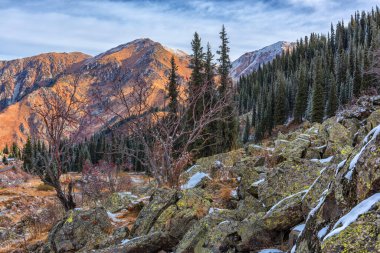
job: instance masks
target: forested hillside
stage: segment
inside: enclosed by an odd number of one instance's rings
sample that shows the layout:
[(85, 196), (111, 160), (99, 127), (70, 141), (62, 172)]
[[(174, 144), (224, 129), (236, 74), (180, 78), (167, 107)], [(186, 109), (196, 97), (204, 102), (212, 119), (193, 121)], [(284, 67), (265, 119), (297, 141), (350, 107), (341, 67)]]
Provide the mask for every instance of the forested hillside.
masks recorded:
[(377, 88), (370, 71), (376, 57), (376, 51), (379, 47), (380, 11), (377, 7), (370, 12), (355, 13), (347, 25), (342, 21), (337, 23), (336, 28), (332, 24), (330, 31), (327, 35), (313, 33), (308, 37), (302, 38), (296, 43), (296, 47), (292, 53), (288, 52), (278, 57), (272, 62), (261, 66), (259, 70), (241, 78), (238, 83), (238, 100), (240, 113), (253, 112), (250, 123), (254, 130), (254, 138), (257, 142), (264, 138), (267, 134), (271, 135), (272, 131), (276, 126), (293, 120), (299, 123), (305, 120), (316, 122), (322, 122), (324, 118), (333, 116), (339, 107), (343, 106), (361, 94), (371, 92), (371, 88)]

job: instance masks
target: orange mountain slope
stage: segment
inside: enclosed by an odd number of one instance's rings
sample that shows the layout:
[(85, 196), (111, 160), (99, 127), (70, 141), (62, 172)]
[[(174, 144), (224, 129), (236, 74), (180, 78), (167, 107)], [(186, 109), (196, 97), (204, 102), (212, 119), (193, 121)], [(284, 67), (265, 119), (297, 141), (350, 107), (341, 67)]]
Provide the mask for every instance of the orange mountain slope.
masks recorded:
[[(34, 87), (30, 89), (18, 87), (15, 71), (8, 75), (8, 80), (16, 80), (12, 82), (0, 82), (0, 86), (4, 85), (16, 95), (6, 95), (0, 89), (0, 96), (5, 97), (4, 109), (0, 110), (0, 147), (10, 144), (14, 141), (21, 145), (30, 133), (31, 121), (34, 120), (31, 114), (31, 106), (39, 100), (42, 87), (49, 89), (59, 86), (64, 87), (74, 80), (78, 83), (81, 94), (90, 96), (95, 90), (100, 90), (107, 94), (107, 89), (112, 89), (114, 83), (121, 80), (126, 91), (137, 82), (142, 80), (154, 87), (154, 92), (149, 101), (154, 105), (162, 105), (165, 95), (165, 86), (170, 69), (170, 57), (174, 55), (178, 68), (179, 83), (184, 84), (190, 75), (189, 58), (185, 53), (169, 49), (149, 39), (139, 39), (116, 47), (94, 57), (89, 57), (80, 53), (75, 53), (77, 61), (72, 59), (69, 65), (67, 60), (50, 61), (53, 56), (62, 54), (43, 54), (38, 56), (41, 62), (49, 62), (53, 65), (58, 64), (60, 66), (53, 66), (47, 70), (44, 64), (34, 64), (34, 68), (29, 65), (27, 73), (34, 73), (33, 78), (40, 81), (32, 81), (26, 78), (27, 87)], [(102, 128), (104, 121), (93, 123), (86, 134), (90, 135)], [(89, 105), (93, 111), (97, 110), (97, 101), (90, 101)], [(3, 80), (4, 76), (0, 66), (0, 80)], [(104, 115), (106, 119), (111, 120), (111, 115)], [(26, 62), (26, 58), (14, 61)], [(13, 96), (19, 99), (12, 100)], [(100, 110), (98, 113), (106, 114)], [(62, 71), (54, 71), (58, 68)], [(40, 73), (43, 68), (44, 74)]]

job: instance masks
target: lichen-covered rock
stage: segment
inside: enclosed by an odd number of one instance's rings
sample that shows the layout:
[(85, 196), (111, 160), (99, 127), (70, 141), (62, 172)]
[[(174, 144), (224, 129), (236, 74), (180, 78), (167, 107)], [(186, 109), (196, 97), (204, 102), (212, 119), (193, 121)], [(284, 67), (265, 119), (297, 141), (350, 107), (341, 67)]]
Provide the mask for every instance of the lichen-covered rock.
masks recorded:
[(81, 250), (87, 251), (96, 248), (104, 242), (111, 234), (113, 227), (105, 209), (103, 208), (97, 208), (86, 211), (78, 210), (71, 210), (62, 221), (58, 222), (49, 233), (48, 242), (47, 244), (51, 251), (56, 252), (73, 252)]
[(302, 199), (306, 191), (303, 191), (296, 194), (287, 197), (279, 202), (268, 211), (265, 215), (262, 220), (266, 230), (271, 231), (282, 231), (288, 230), (298, 224), (304, 219), (304, 215), (302, 209)]
[(338, 154), (347, 146), (352, 146), (353, 140), (353, 136), (350, 136), (351, 132), (341, 124), (337, 122), (337, 117), (332, 117), (322, 123), (320, 131), (322, 138), (326, 139), (327, 145), (326, 152), (325, 150), (324, 157), (334, 156)]
[(260, 201), (256, 198), (250, 195), (247, 195), (244, 200), (239, 201), (237, 207), (236, 212), (237, 218), (241, 220), (248, 216), (251, 213), (255, 213), (262, 212), (266, 211), (266, 209)]
[(166, 189), (157, 189), (153, 195), (151, 196), (149, 204), (148, 204), (142, 209), (137, 218), (131, 231), (132, 236), (139, 236), (143, 235), (148, 234), (154, 224), (160, 215), (170, 206), (176, 203), (178, 199), (178, 195), (176, 190)]
[(373, 210), (362, 215), (354, 222), (352, 223), (338, 234), (334, 236), (328, 238), (321, 243), (321, 252), (325, 253), (334, 252), (348, 252), (352, 253), (361, 252), (380, 252), (380, 204), (378, 204)]
[(167, 251), (171, 251), (175, 244), (172, 239), (168, 234), (161, 232), (152, 233), (138, 237), (133, 238), (129, 240), (125, 239), (121, 244), (105, 249), (96, 251), (91, 251), (98, 253), (137, 253), (158, 252), (161, 250)]
[(126, 208), (134, 202), (137, 201), (138, 197), (134, 195), (130, 192), (118, 192), (110, 195), (105, 202), (104, 206), (108, 211), (113, 212), (111, 213), (117, 212), (124, 208)]
[(310, 136), (305, 134), (300, 134), (299, 136), (292, 141), (288, 142), (290, 141), (279, 140), (275, 142), (275, 154), (278, 155), (285, 157), (287, 159), (297, 159), (305, 157), (308, 146), (309, 148), (311, 143), (310, 138)]
[(240, 198), (244, 198), (251, 193), (249, 189), (250, 189), (252, 184), (260, 179), (260, 175), (255, 167), (246, 167), (246, 164), (238, 164), (237, 167), (237, 173), (240, 179), (237, 192)]
[(309, 188), (310, 186), (320, 174), (320, 172), (325, 166), (322, 164), (310, 161), (310, 160), (303, 159), (299, 161), (285, 161), (277, 165), (272, 171), (267, 174), (264, 182), (259, 185), (259, 200), (264, 203), (266, 207), (272, 206), (279, 201), (284, 198), (291, 195), (301, 191)]
[(193, 189), (185, 190), (178, 193), (178, 201), (174, 204), (165, 209), (154, 224), (150, 232), (161, 231), (167, 232), (170, 236), (178, 240), (180, 240), (190, 227), (198, 220), (207, 214), (211, 205), (212, 198), (202, 189), (195, 188)]
[(206, 235), (210, 232), (212, 228), (224, 221), (232, 221), (236, 220), (236, 214), (233, 210), (221, 209), (217, 209), (207, 215), (197, 222), (188, 230), (179, 243), (177, 247), (175, 252), (178, 253), (199, 252), (206, 251), (206, 249), (202, 249), (205, 241)]

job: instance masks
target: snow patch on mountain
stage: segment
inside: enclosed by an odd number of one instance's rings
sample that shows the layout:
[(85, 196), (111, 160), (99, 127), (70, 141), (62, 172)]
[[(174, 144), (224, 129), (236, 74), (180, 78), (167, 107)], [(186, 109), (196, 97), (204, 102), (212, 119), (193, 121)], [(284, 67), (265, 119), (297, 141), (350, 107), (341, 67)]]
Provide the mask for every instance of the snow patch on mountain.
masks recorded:
[(292, 50), (295, 46), (295, 43), (288, 42), (282, 41), (277, 42), (277, 43), (270, 45), (258, 50), (252, 52), (248, 52), (244, 54), (236, 60), (232, 62), (231, 77), (235, 80), (239, 79), (239, 77), (249, 74), (258, 69), (260, 65), (265, 63), (270, 62), (283, 52), (288, 50)]

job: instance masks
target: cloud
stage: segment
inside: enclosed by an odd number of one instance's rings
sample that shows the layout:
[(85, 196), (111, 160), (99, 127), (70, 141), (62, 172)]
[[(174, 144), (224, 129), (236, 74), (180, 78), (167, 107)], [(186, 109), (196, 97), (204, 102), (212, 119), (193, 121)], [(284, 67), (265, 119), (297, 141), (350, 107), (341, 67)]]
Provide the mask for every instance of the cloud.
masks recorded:
[(144, 0), (139, 1), (93, 0), (40, 0), (32, 1), (20, 0), (16, 1), (6, 0), (0, 0), (1, 29), (0, 38), (0, 56), (4, 59), (29, 56), (45, 52), (79, 51), (93, 55), (137, 38), (148, 37), (167, 46), (190, 52), (190, 42), (195, 31), (199, 32), (205, 44), (208, 40), (216, 51), (219, 44), (218, 32), (225, 23), (230, 40), (231, 58), (235, 59), (245, 52), (257, 49), (281, 40), (293, 41), (312, 32), (327, 32), (331, 22), (335, 23), (339, 20), (348, 18), (357, 10), (369, 10), (379, 1), (375, 0), (354, 0), (350, 1), (326, 0), (281, 0), (257, 1), (244, 0), (232, 1), (202, 0), (178, 1), (171, 0), (167, 1)]

